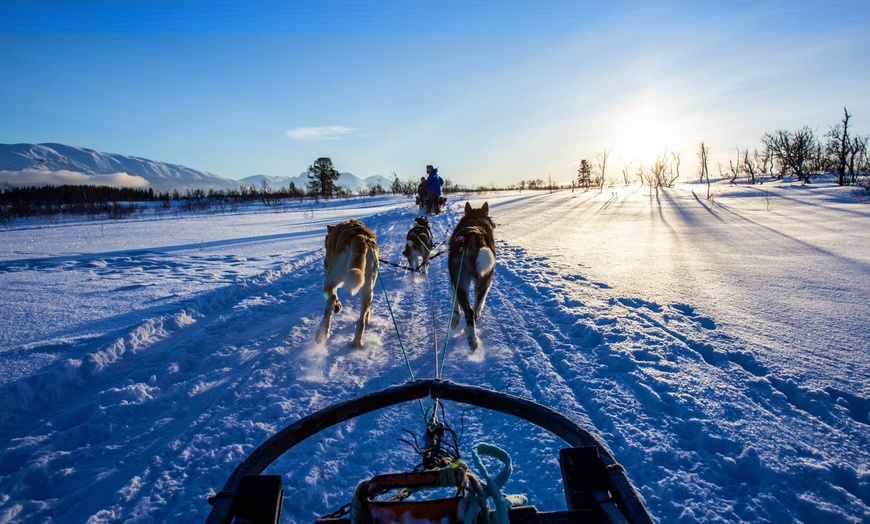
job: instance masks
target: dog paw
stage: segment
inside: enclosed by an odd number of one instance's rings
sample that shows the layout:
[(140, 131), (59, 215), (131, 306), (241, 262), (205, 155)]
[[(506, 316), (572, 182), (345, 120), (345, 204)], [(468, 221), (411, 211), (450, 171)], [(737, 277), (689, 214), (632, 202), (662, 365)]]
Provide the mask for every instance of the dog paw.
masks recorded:
[(317, 344), (321, 344), (325, 342), (328, 337), (328, 331), (329, 330), (321, 328), (317, 330), (315, 337), (315, 341)]

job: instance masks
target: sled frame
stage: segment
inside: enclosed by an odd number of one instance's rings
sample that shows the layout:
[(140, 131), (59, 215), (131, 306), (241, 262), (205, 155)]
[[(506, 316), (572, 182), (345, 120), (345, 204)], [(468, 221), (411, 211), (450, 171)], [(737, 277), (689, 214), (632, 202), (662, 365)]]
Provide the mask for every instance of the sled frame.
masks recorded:
[[(231, 474), (221, 491), (212, 498), (214, 506), (206, 522), (210, 524), (230, 524), (238, 513), (239, 490), (246, 476), (259, 475), (278, 458), (305, 439), (335, 425), (368, 413), (402, 403), (428, 397), (471, 405), (499, 412), (519, 418), (553, 433), (574, 448), (595, 448), (601, 465), (601, 481), (606, 489), (607, 498), (599, 508), (607, 515), (613, 510), (622, 515), (607, 516), (605, 521), (650, 524), (654, 522), (641, 497), (621, 466), (616, 461), (603, 441), (570, 419), (550, 408), (520, 397), (483, 388), (439, 379), (421, 379), (390, 387), (340, 402), (304, 417), (289, 425), (268, 439), (251, 453)], [(572, 510), (572, 488), (566, 484), (566, 497)], [(564, 458), (562, 464), (563, 474), (566, 468)]]

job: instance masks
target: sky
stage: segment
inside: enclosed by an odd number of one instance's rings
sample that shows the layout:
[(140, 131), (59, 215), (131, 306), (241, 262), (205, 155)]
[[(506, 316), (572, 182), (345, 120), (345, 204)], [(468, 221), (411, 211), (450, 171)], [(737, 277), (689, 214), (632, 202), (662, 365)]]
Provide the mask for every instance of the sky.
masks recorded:
[[(238, 464), (271, 435), (317, 409), (410, 380), (439, 378), (520, 396), (558, 411), (594, 433), (623, 466), (657, 522), (688, 524), (716, 522), (860, 524), (870, 521), (870, 252), (866, 230), (869, 202), (830, 179), (803, 186), (792, 178), (756, 186), (715, 184), (709, 200), (704, 185), (679, 184), (653, 197), (638, 184), (597, 191), (514, 191), (451, 198), (442, 214), (430, 217), (439, 254), (469, 199), (475, 208), (487, 201), (495, 227), (497, 261), (492, 287), (477, 324), (481, 347), (472, 352), (462, 328), (449, 331), (452, 294), (445, 256), (434, 256), (427, 278), (396, 267), (418, 208), (401, 196), (245, 205), (230, 213), (154, 209), (122, 219), (65, 216), (14, 221), (0, 228), (0, 475), (0, 523), (13, 524), (204, 522), (210, 509), (205, 499), (220, 490)], [(373, 475), (411, 470), (421, 459), (401, 439), (422, 435), (424, 400), (360, 417), (306, 439), (265, 472), (281, 475), (285, 495), (282, 523), (310, 523), (350, 502), (357, 483)], [(460, 434), (460, 455), (480, 477), (469, 452), (474, 444), (490, 443), (506, 451), (514, 463), (504, 493), (525, 495), (541, 512), (566, 509), (557, 456), (565, 442), (514, 418), (445, 401), (441, 419)], [(381, 264), (362, 350), (350, 349), (361, 298), (337, 291), (345, 309), (333, 318), (329, 339), (315, 344), (315, 333), (323, 314), (323, 243), (326, 225), (358, 217), (376, 234)]]
[(58, 143), (177, 164), (235, 179), (253, 175), (296, 176), (325, 155), (340, 170), (364, 178), (376, 175), (416, 180), (430, 163), (456, 184), (505, 186), (527, 180), (564, 181), (574, 178), (580, 159), (607, 159), (606, 177), (617, 180), (666, 152), (679, 154), (683, 176), (695, 176), (700, 141), (710, 147), (713, 172), (736, 156), (736, 148), (759, 148), (764, 133), (809, 126), (820, 136), (842, 119), (844, 106), (853, 114), (853, 134), (870, 134), (870, 99), (865, 95), (870, 73), (870, 7), (854, 2), (585, 2), (285, 2), (28, 2), (0, 4), (0, 143)]

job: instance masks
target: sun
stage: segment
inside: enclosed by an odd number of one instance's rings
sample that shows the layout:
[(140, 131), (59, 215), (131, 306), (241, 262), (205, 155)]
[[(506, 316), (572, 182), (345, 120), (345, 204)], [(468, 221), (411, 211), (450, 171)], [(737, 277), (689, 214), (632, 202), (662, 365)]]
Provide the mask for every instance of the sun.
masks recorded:
[(639, 119), (627, 124), (626, 132), (623, 136), (620, 147), (623, 157), (633, 162), (645, 165), (652, 163), (667, 151), (667, 138), (668, 134), (666, 128), (662, 122), (648, 115), (644, 115)]

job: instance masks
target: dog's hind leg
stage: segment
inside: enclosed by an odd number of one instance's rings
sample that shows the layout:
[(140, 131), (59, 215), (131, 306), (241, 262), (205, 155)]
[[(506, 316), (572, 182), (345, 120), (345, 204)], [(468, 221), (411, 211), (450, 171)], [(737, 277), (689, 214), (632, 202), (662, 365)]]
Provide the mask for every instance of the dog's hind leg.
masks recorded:
[(374, 292), (375, 285), (378, 275), (377, 256), (375, 252), (371, 251), (366, 261), (365, 280), (360, 292), (360, 316), (357, 324), (354, 338), (350, 346), (356, 348), (360, 348), (364, 345), (362, 340), (365, 328), (369, 323), (371, 308)]
[(422, 274), (428, 274), (428, 269), (430, 264), (431, 252), (429, 246), (421, 244), (422, 248), (421, 250), (422, 256), (422, 260), (420, 268)]
[(479, 279), (475, 286), (475, 308), (474, 306), (475, 319), (479, 318), (485, 305), (486, 299), (492, 283), (493, 273), (491, 272), (486, 274)]
[(464, 316), (468, 321), (468, 313), (470, 312), (470, 308), (468, 300), (468, 293), (466, 288), (461, 284), (456, 291), (456, 297), (452, 316), (451, 329), (456, 329), (460, 319), (460, 315)]
[[(457, 295), (457, 301), (464, 313), (466, 324), (466, 332), (468, 344), (472, 350), (476, 350), (480, 346), (480, 341), (478, 337), (476, 328), (477, 314), (476, 309), (472, 308), (468, 299), (468, 294), (466, 289), (461, 289)], [(460, 296), (463, 297), (460, 301)]]
[(364, 345), (362, 340), (365, 329), (369, 322), (370, 311), (372, 300), (373, 292), (367, 284), (360, 293), (361, 299), (360, 307), (361, 309), (360, 316), (356, 326), (355, 336), (351, 344), (352, 347), (356, 348), (360, 348)]
[(413, 263), (415, 257), (413, 251), (414, 243), (411, 237), (409, 236), (406, 241), (406, 245), (402, 254), (406, 257), (409, 267), (414, 268)]
[(469, 347), (473, 350), (477, 350), (480, 345), (480, 341), (477, 335), (476, 330), (476, 324), (472, 323), (467, 325), (467, 339)]
[(475, 283), (475, 304), (473, 310), (465, 317), (474, 319), (470, 322), (466, 320), (468, 327), (467, 338), (470, 347), (475, 350), (479, 347), (480, 341), (477, 335), (476, 325), (479, 318), (484, 307), (486, 299), (492, 280), (492, 272), (482, 277)]
[(452, 328), (456, 328), (458, 324), (460, 311), (469, 325), (474, 324), (474, 312), (469, 301), (469, 297), (470, 277), (464, 272), (456, 291), (456, 303), (454, 309), (452, 324)]
[(334, 292), (329, 295), (325, 309), (323, 318), (316, 333), (315, 342), (319, 344), (324, 343), (329, 336), (331, 320), (332, 315), (341, 311), (341, 305), (336, 294)]

